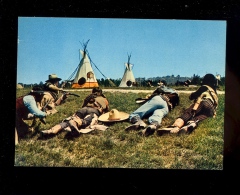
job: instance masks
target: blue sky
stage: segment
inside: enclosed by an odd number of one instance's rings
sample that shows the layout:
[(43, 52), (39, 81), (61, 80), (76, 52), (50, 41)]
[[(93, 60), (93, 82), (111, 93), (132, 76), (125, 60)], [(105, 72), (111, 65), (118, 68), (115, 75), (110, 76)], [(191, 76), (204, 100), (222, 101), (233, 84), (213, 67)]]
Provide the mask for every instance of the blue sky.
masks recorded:
[(97, 79), (105, 78), (121, 79), (125, 69), (125, 64), (128, 59), (128, 55), (131, 54), (130, 62), (133, 64), (133, 73), (136, 78), (140, 77), (143, 78), (160, 77), (170, 75), (185, 77), (190, 77), (194, 74), (202, 77), (207, 73), (218, 74), (225, 76), (226, 33), (226, 21), (214, 20), (184, 20), (142, 19), (119, 19), (75, 18), (33, 17), (18, 17), (18, 30), (17, 75), (17, 83), (22, 83), (26, 84), (43, 82), (48, 79), (48, 75), (54, 73), (64, 80), (68, 79), (79, 64), (81, 56), (78, 50), (83, 49), (82, 44), (88, 41), (87, 49), (91, 59), (97, 68), (93, 64), (93, 69)]

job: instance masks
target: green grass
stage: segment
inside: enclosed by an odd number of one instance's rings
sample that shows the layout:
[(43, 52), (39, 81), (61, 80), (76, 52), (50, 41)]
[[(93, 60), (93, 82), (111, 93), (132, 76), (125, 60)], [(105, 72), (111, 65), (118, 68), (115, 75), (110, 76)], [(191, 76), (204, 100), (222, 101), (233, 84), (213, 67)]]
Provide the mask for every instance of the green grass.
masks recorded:
[[(209, 118), (202, 122), (192, 134), (179, 136), (173, 135), (165, 135), (160, 137), (155, 134), (148, 137), (139, 136), (136, 131), (125, 132), (124, 128), (129, 125), (128, 121), (105, 124), (110, 127), (105, 131), (100, 131), (96, 130), (86, 134), (82, 134), (77, 137), (72, 137), (65, 130), (47, 139), (39, 139), (39, 131), (48, 129), (72, 114), (79, 109), (84, 98), (89, 92), (77, 91), (81, 98), (70, 96), (65, 103), (56, 108), (59, 112), (51, 116), (47, 116), (47, 125), (38, 122), (34, 132), (20, 139), (19, 144), (15, 149), (15, 166), (68, 167), (83, 167), (106, 168), (128, 168), (151, 169), (186, 169), (209, 170), (223, 170), (223, 147), (224, 141), (223, 137), (224, 127), (224, 95), (219, 95), (219, 104), (216, 118)], [(130, 93), (110, 92), (105, 93), (110, 102), (110, 109), (114, 108), (129, 113), (130, 113), (140, 106), (133, 101), (138, 97), (145, 97), (146, 93)], [(188, 94), (180, 94), (180, 105), (175, 108), (168, 116), (163, 119), (162, 125), (166, 126), (172, 123), (176, 117), (180, 115), (184, 109), (188, 107), (191, 103), (188, 98)], [(21, 95), (26, 94), (27, 90), (17, 90), (17, 97)]]

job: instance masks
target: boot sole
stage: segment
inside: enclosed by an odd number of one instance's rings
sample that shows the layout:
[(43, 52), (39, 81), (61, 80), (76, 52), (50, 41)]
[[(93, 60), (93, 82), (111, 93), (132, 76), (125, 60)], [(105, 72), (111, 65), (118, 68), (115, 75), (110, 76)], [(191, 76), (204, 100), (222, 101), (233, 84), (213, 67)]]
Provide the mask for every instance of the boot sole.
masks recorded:
[(132, 126), (127, 126), (129, 127), (125, 128), (125, 131), (136, 130), (144, 129), (144, 127), (139, 125), (130, 125)]
[(151, 135), (154, 134), (155, 130), (155, 129), (150, 128), (149, 126), (148, 129), (147, 127), (143, 135), (146, 136), (146, 137)]
[(79, 135), (80, 133), (80, 131), (74, 128), (71, 128), (71, 131), (72, 135)]
[(157, 135), (160, 136), (167, 134), (170, 134), (170, 130), (166, 130), (162, 129), (163, 130), (160, 129), (158, 130), (157, 131)]

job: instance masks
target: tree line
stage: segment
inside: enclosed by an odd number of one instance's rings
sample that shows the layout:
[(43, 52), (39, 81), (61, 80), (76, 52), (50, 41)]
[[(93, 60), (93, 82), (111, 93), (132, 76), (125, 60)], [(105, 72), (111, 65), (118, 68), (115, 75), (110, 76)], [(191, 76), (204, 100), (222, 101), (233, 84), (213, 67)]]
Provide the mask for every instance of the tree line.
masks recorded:
[[(195, 74), (191, 77), (180, 77), (180, 75), (174, 76), (175, 75), (159, 77), (147, 78), (135, 78), (136, 82), (135, 81), (134, 86), (139, 87), (149, 87), (149, 83), (150, 84), (153, 86), (157, 86), (159, 82), (159, 81), (164, 80), (167, 82), (168, 86), (175, 86), (179, 83), (189, 80), (191, 81), (190, 84), (191, 85), (201, 85), (201, 82), (203, 77), (201, 77), (198, 75)], [(117, 87), (120, 85), (121, 81), (121, 79), (106, 79), (100, 78), (102, 79), (97, 79), (98, 83), (101, 87), (114, 87), (114, 84), (116, 88)], [(41, 85), (45, 84), (41, 81), (40, 83), (29, 84), (17, 83), (19, 84), (26, 88), (27, 87), (31, 87), (35, 85)], [(221, 77), (219, 83), (220, 86), (224, 86), (225, 84), (225, 77)], [(69, 83), (69, 87), (68, 85), (65, 86), (70, 88), (71, 87)], [(62, 81), (60, 84), (61, 86), (61, 84), (66, 81)]]

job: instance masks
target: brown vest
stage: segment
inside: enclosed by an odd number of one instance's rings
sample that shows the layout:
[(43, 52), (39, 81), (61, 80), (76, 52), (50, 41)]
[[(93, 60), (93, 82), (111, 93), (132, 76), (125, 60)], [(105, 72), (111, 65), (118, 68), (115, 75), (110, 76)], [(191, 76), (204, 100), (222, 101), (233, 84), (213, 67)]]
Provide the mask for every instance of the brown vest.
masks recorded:
[(98, 96), (93, 99), (96, 101), (87, 103), (87, 105), (85, 106), (96, 108), (102, 113), (105, 113), (106, 112), (108, 108), (108, 104), (109, 104), (106, 98), (105, 98), (101, 96)]

